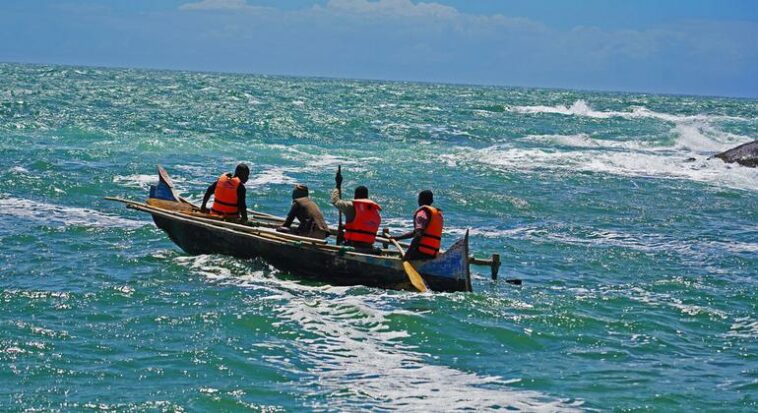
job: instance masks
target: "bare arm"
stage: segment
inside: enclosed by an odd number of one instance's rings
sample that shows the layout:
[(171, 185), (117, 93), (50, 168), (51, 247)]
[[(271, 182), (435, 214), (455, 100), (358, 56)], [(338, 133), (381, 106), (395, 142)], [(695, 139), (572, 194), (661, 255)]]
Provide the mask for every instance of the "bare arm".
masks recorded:
[(246, 197), (246, 189), (244, 185), (240, 184), (237, 189), (238, 203), (238, 208), (241, 218), (243, 222), (247, 222), (248, 218), (247, 214)]
[(207, 209), (207, 203), (210, 198), (210, 196), (214, 193), (216, 188), (217, 182), (213, 182), (207, 189), (204, 195), (203, 200), (201, 206), (201, 211), (206, 213)]
[(424, 230), (424, 229), (420, 228), (408, 232), (398, 236), (392, 237), (397, 240), (402, 240), (414, 238), (423, 234)]
[(293, 202), (290, 210), (287, 216), (285, 221), (282, 225), (282, 227), (290, 227), (290, 226), (294, 220), (298, 211), (299, 205), (295, 202)]
[(414, 238), (422, 236), (427, 227), (429, 223), (428, 215), (425, 210), (420, 210), (414, 217), (414, 228), (413, 230), (396, 237), (393, 237), (397, 240), (401, 240)]

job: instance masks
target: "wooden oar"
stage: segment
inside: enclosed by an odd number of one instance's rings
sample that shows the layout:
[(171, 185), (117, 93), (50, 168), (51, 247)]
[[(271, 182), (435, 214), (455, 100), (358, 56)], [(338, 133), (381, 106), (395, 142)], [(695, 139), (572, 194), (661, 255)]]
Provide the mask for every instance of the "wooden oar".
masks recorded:
[[(338, 222), (337, 235), (337, 241), (336, 241), (338, 245), (342, 244), (344, 240), (343, 237), (343, 218), (342, 211), (338, 209), (339, 218)], [(338, 165), (338, 170), (335, 177), (336, 183), (337, 183), (336, 188), (338, 191), (338, 195), (341, 200), (341, 190), (342, 177), (341, 172), (341, 165)]]
[[(427, 288), (426, 284), (421, 276), (417, 271), (412, 265), (411, 263), (404, 259), (403, 259), (402, 263), (405, 271), (412, 285), (420, 292), (426, 292)], [(401, 256), (405, 255), (404, 251), (398, 242), (392, 238), (388, 238), (393, 244), (400, 252)]]

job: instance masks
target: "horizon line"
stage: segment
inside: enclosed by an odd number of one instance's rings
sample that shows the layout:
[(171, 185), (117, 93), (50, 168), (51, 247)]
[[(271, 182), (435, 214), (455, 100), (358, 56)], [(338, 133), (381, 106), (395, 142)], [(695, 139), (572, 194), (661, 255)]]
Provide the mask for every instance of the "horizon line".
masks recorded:
[(709, 98), (722, 99), (732, 99), (758, 101), (758, 96), (741, 95), (737, 96), (666, 92), (644, 91), (609, 89), (576, 88), (568, 87), (512, 85), (500, 83), (494, 83), (490, 84), (470, 82), (453, 82), (426, 80), (367, 78), (323, 75), (314, 75), (248, 72), (230, 70), (188, 69), (142, 66), (133, 66), (135, 67), (101, 64), (81, 64), (22, 61), (0, 60), (0, 64), (15, 65), (44, 66), (77, 67), (117, 70), (135, 70), (173, 72), (180, 72), (227, 75), (261, 76), (326, 80), (336, 80), (364, 82), (409, 83), (422, 84), (492, 88), (523, 89), (548, 90), (613, 94), (630, 94), (675, 97)]

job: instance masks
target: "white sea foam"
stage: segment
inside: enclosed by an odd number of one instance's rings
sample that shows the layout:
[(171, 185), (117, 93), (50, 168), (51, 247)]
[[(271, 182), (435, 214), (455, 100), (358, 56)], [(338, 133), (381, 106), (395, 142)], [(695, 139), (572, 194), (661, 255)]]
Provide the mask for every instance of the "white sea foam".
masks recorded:
[[(579, 411), (581, 402), (565, 403), (537, 392), (510, 388), (502, 377), (484, 376), (430, 363), (427, 356), (403, 345), (401, 338), (408, 336), (408, 332), (393, 330), (389, 325), (388, 318), (393, 312), (379, 309), (364, 297), (344, 296), (309, 304), (297, 296), (292, 296), (286, 305), (280, 308), (280, 316), (298, 324), (300, 328), (311, 332), (319, 338), (313, 340), (295, 342), (313, 367), (309, 372), (313, 377), (311, 384), (330, 397), (330, 404), (340, 410), (381, 409), (411, 411), (459, 411), (464, 410), (487, 411), (507, 408), (531, 411)], [(343, 393), (350, 394), (349, 398), (333, 397)], [(361, 408), (371, 404), (372, 408)]]
[(21, 329), (26, 330), (35, 335), (41, 336), (49, 338), (64, 338), (69, 337), (69, 333), (63, 329), (58, 331), (38, 326), (22, 320), (13, 320), (6, 322), (14, 325), (14, 327)]
[(12, 197), (0, 197), (0, 216), (7, 216), (20, 219), (36, 221), (49, 225), (79, 226), (92, 227), (104, 227), (137, 228), (148, 224), (148, 221), (139, 221), (127, 219), (103, 213), (92, 209), (64, 206)]
[[(678, 115), (655, 112), (643, 107), (635, 107), (628, 111), (596, 111), (583, 100), (578, 100), (570, 106), (523, 106), (509, 107), (510, 111), (521, 113), (547, 113), (603, 119), (615, 117), (630, 119), (650, 118), (675, 123), (670, 132), (674, 142), (654, 140), (619, 140), (599, 139), (585, 133), (566, 135), (531, 135), (524, 137), (524, 141), (545, 144), (542, 148), (518, 148), (511, 145), (498, 145), (462, 154), (443, 155), (443, 161), (455, 165), (462, 155), (467, 162), (476, 161), (502, 169), (513, 170), (563, 169), (606, 173), (620, 175), (686, 179), (740, 189), (755, 190), (758, 174), (756, 170), (707, 159), (710, 155), (753, 140), (754, 138), (726, 132), (714, 126), (714, 122), (729, 120), (734, 121), (753, 121), (757, 120), (732, 116), (716, 115)], [(683, 162), (692, 157), (696, 158), (694, 162)]]
[(157, 184), (158, 180), (158, 174), (145, 175), (147, 174), (139, 174), (135, 175), (122, 176), (118, 175), (113, 177), (112, 181), (117, 184), (130, 187), (135, 187), (143, 189), (147, 189), (151, 185)]
[(198, 273), (212, 280), (227, 280), (232, 278), (232, 271), (223, 265), (224, 264), (230, 261), (234, 262), (233, 260), (227, 259), (225, 260), (219, 257), (211, 255), (200, 255), (196, 256), (182, 256), (174, 258), (174, 259), (178, 264), (187, 266)]
[[(285, 329), (291, 322), (314, 337), (290, 342), (310, 368), (299, 373), (301, 377), (298, 386), (308, 386), (316, 389), (312, 396), (326, 395), (331, 409), (351, 411), (398, 410), (416, 412), (439, 411), (492, 411), (506, 409), (541, 412), (573, 412), (582, 410), (582, 401), (564, 401), (535, 391), (514, 389), (508, 385), (519, 380), (466, 372), (431, 362), (430, 357), (402, 342), (411, 333), (391, 327), (389, 316), (396, 315), (422, 316), (418, 313), (392, 309), (403, 299), (435, 299), (431, 297), (386, 293), (353, 295), (350, 287), (310, 286), (266, 276), (263, 271), (245, 271), (240, 261), (217, 256), (177, 257), (175, 261), (217, 282), (235, 284), (269, 292), (267, 299), (273, 305), (277, 320), (274, 325)], [(290, 371), (299, 368), (284, 357), (270, 357), (265, 360)], [(328, 295), (328, 301), (319, 298)]]
[(676, 125), (671, 133), (677, 138), (673, 148), (686, 153), (709, 154), (722, 151), (734, 146), (744, 143), (752, 141), (750, 137), (733, 134), (722, 131), (706, 123), (682, 123)]
[(28, 174), (29, 172), (29, 170), (21, 166), (15, 166), (8, 169), (8, 172), (22, 174)]
[(552, 146), (579, 148), (609, 149), (614, 148), (634, 149), (649, 148), (653, 145), (649, 142), (639, 141), (617, 141), (605, 139), (600, 139), (594, 138), (585, 133), (568, 135), (529, 135), (523, 138), (523, 140), (541, 143)]
[(298, 183), (296, 179), (287, 175), (286, 172), (290, 172), (291, 170), (287, 168), (274, 167), (274, 168), (265, 169), (247, 182), (245, 186), (252, 187), (257, 187), (269, 185), (284, 184), (293, 184)]
[(470, 236), (478, 236), (493, 239), (499, 239), (512, 238), (525, 231), (525, 228), (507, 229), (503, 230), (490, 227), (464, 228), (448, 227), (450, 228), (445, 228), (444, 233), (449, 235), (461, 237), (465, 235), (466, 231), (468, 231)]
[[(626, 176), (635, 176), (691, 180), (715, 185), (747, 190), (758, 190), (755, 184), (758, 180), (758, 170), (725, 163), (718, 159), (708, 159), (708, 155), (751, 140), (749, 137), (725, 133), (707, 125), (676, 125), (671, 131), (676, 141), (667, 145), (655, 145), (649, 142), (636, 140), (622, 142), (597, 139), (585, 134), (571, 135), (533, 135), (523, 138), (528, 141), (545, 143), (545, 147), (518, 148), (509, 143), (477, 149), (463, 147), (453, 148), (453, 152), (441, 155), (440, 160), (453, 167), (461, 163), (480, 163), (497, 169), (509, 171), (526, 171), (555, 170), (595, 172)], [(691, 157), (696, 159), (691, 162), (684, 162)]]
[(243, 96), (247, 99), (247, 104), (252, 105), (259, 105), (263, 103), (263, 102), (256, 98), (255, 96), (245, 92), (243, 92)]
[(339, 165), (350, 166), (352, 170), (363, 170), (367, 162), (382, 162), (383, 158), (373, 157), (365, 157), (357, 155), (353, 156), (345, 155), (335, 155), (326, 153), (320, 148), (296, 147), (285, 145), (273, 145), (265, 144), (264, 150), (275, 150), (280, 153), (283, 158), (290, 160), (304, 163), (304, 167), (300, 171), (312, 171), (313, 168), (324, 169)]
[(667, 293), (661, 293), (647, 290), (641, 287), (633, 287), (625, 290), (624, 295), (630, 299), (654, 307), (667, 307), (672, 308), (682, 313), (693, 317), (701, 315), (705, 316), (713, 320), (725, 320), (729, 318), (728, 314), (721, 310), (714, 308), (692, 304), (685, 303), (682, 299)]
[(306, 157), (304, 170), (330, 169), (339, 165), (359, 165), (361, 160), (349, 159), (345, 157), (324, 154), (315, 156), (311, 155), (307, 159)]
[(729, 332), (726, 334), (729, 336), (754, 339), (752, 338), (758, 338), (758, 320), (753, 319), (750, 317), (739, 317), (741, 318), (736, 318), (731, 326)]
[(607, 118), (615, 116), (617, 114), (629, 114), (626, 112), (603, 112), (595, 111), (583, 100), (577, 100), (570, 106), (561, 105), (549, 106), (541, 105), (519, 106), (506, 106), (505, 109), (514, 112), (528, 114), (555, 114), (581, 116), (587, 116), (597, 118)]
[(724, 249), (732, 252), (741, 253), (747, 253), (745, 252), (754, 253), (758, 253), (758, 243), (752, 243), (733, 241), (726, 241), (720, 244)]
[(692, 115), (679, 115), (656, 112), (642, 106), (637, 106), (633, 107), (628, 111), (599, 111), (592, 108), (585, 100), (579, 99), (574, 102), (571, 106), (560, 105), (550, 106), (539, 105), (527, 106), (506, 106), (506, 110), (517, 113), (532, 114), (557, 114), (569, 116), (573, 116), (588, 117), (598, 119), (606, 119), (615, 117), (629, 119), (637, 119), (650, 118), (674, 123), (704, 121), (717, 121), (721, 120), (746, 121), (755, 120), (740, 117), (721, 115), (708, 115), (704, 114)]

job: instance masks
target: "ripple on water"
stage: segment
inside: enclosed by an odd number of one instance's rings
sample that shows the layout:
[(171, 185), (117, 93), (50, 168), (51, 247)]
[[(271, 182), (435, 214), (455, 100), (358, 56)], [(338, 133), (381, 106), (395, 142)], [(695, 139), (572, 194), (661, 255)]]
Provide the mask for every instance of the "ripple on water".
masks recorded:
[[(13, 399), (0, 397), (0, 410), (233, 411), (515, 410), (528, 411), (655, 410), (755, 411), (756, 379), (756, 170), (706, 159), (713, 153), (758, 135), (758, 106), (751, 100), (238, 75), (0, 64), (0, 158), (0, 300), (4, 316), (0, 324), (0, 388), (14, 389)], [(328, 200), (336, 166), (342, 165), (346, 191), (365, 184), (383, 207), (384, 222), (395, 232), (408, 231), (418, 189), (431, 188), (446, 217), (445, 245), (470, 229), (472, 252), (479, 255), (502, 254), (501, 276), (523, 278), (521, 288), (493, 281), (475, 269), (473, 294), (414, 294), (359, 287), (336, 287), (300, 280), (261, 263), (214, 256), (188, 257), (145, 217), (103, 204), (106, 194), (143, 199), (157, 163), (166, 166), (188, 198), (199, 201), (210, 180), (242, 161), (252, 164), (249, 201), (257, 209), (280, 214), (288, 209), (293, 182), (306, 182), (331, 224), (338, 219)]]

